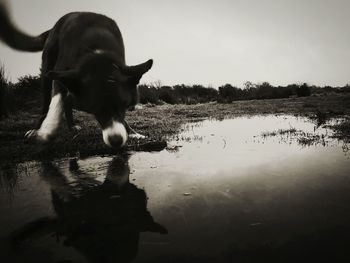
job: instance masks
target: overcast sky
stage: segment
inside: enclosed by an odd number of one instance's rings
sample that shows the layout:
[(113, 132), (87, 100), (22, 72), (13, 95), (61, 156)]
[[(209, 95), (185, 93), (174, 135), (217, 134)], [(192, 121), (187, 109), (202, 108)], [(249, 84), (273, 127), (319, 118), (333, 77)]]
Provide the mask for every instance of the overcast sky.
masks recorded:
[[(275, 85), (303, 82), (319, 85), (343, 85), (350, 82), (350, 0), (172, 0), (101, 0), (97, 1), (79, 0), (11, 0), (11, 8), (14, 19), (19, 27), (31, 34), (38, 34), (50, 28), (62, 15), (72, 11), (92, 11), (105, 14), (116, 20), (122, 32), (126, 49), (126, 59), (128, 64), (138, 64), (152, 57), (155, 62), (151, 71), (144, 76), (142, 82), (151, 82), (159, 80), (166, 85), (183, 84), (202, 84), (217, 87), (226, 83), (242, 86), (245, 81), (259, 82), (267, 81)], [(38, 74), (40, 66), (41, 53), (23, 53), (11, 50), (0, 43), (0, 59), (5, 66), (8, 74), (13, 80), (24, 74)]]

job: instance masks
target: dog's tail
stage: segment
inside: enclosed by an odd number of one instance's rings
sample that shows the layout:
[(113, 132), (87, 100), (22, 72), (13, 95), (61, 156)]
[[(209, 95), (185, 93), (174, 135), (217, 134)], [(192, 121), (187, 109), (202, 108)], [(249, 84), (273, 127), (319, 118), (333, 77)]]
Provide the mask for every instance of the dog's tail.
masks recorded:
[(44, 47), (45, 42), (49, 34), (49, 30), (43, 33), (38, 36), (31, 36), (25, 33), (18, 29), (12, 21), (8, 11), (7, 4), (7, 0), (0, 0), (0, 39), (4, 42), (9, 46), (17, 50), (33, 52), (42, 51)]

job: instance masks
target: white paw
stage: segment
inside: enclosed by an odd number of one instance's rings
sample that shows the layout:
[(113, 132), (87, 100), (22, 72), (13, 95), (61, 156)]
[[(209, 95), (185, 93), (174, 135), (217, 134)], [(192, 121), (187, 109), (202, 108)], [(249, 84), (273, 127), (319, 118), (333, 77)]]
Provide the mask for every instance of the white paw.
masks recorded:
[(129, 134), (129, 138), (133, 138), (138, 140), (147, 138), (147, 137), (141, 134), (137, 133), (132, 133), (134, 134)]
[(37, 135), (37, 130), (33, 129), (34, 130), (29, 130), (26, 132), (24, 137), (27, 139), (31, 139), (36, 137)]
[(25, 137), (28, 140), (33, 140), (44, 143), (49, 141), (49, 135), (38, 130), (34, 129), (33, 129), (26, 132)]

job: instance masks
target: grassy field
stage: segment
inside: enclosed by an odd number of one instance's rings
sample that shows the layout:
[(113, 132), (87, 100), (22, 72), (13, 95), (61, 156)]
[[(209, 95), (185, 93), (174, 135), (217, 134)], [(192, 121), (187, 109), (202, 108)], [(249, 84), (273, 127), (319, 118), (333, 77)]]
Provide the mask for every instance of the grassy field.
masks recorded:
[[(157, 151), (165, 148), (167, 138), (179, 132), (184, 123), (197, 121), (209, 118), (221, 119), (244, 115), (269, 114), (290, 114), (310, 117), (321, 124), (328, 118), (343, 116), (347, 119), (341, 124), (333, 127), (336, 131), (337, 136), (348, 141), (350, 137), (350, 94), (323, 94), (325, 95), (296, 98), (267, 100), (259, 100), (239, 101), (228, 104), (211, 103), (191, 105), (142, 105), (141, 109), (128, 113), (127, 120), (131, 126), (138, 132), (148, 136), (146, 140), (140, 141), (130, 140), (124, 150), (134, 150)], [(75, 118), (77, 122), (83, 129), (77, 133), (70, 133), (64, 125), (57, 139), (48, 145), (39, 145), (24, 139), (25, 132), (34, 127), (39, 115), (39, 108), (31, 108), (31, 109), (14, 113), (10, 117), (0, 121), (0, 162), (4, 163), (70, 156), (83, 156), (116, 154), (118, 151), (110, 149), (103, 143), (100, 129), (92, 116), (79, 112), (75, 112)]]

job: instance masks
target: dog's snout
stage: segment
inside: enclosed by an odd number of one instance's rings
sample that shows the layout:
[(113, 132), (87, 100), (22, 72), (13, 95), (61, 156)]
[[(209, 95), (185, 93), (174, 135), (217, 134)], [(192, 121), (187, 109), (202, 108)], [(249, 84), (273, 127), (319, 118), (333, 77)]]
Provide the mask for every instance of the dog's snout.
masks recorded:
[(119, 147), (123, 146), (123, 140), (122, 136), (118, 135), (120, 134), (116, 134), (114, 135), (110, 135), (108, 138), (108, 145), (114, 148), (121, 148)]
[(125, 127), (122, 123), (115, 121), (113, 121), (111, 125), (103, 130), (103, 139), (106, 145), (110, 147), (117, 148), (124, 146), (127, 140), (127, 132)]

